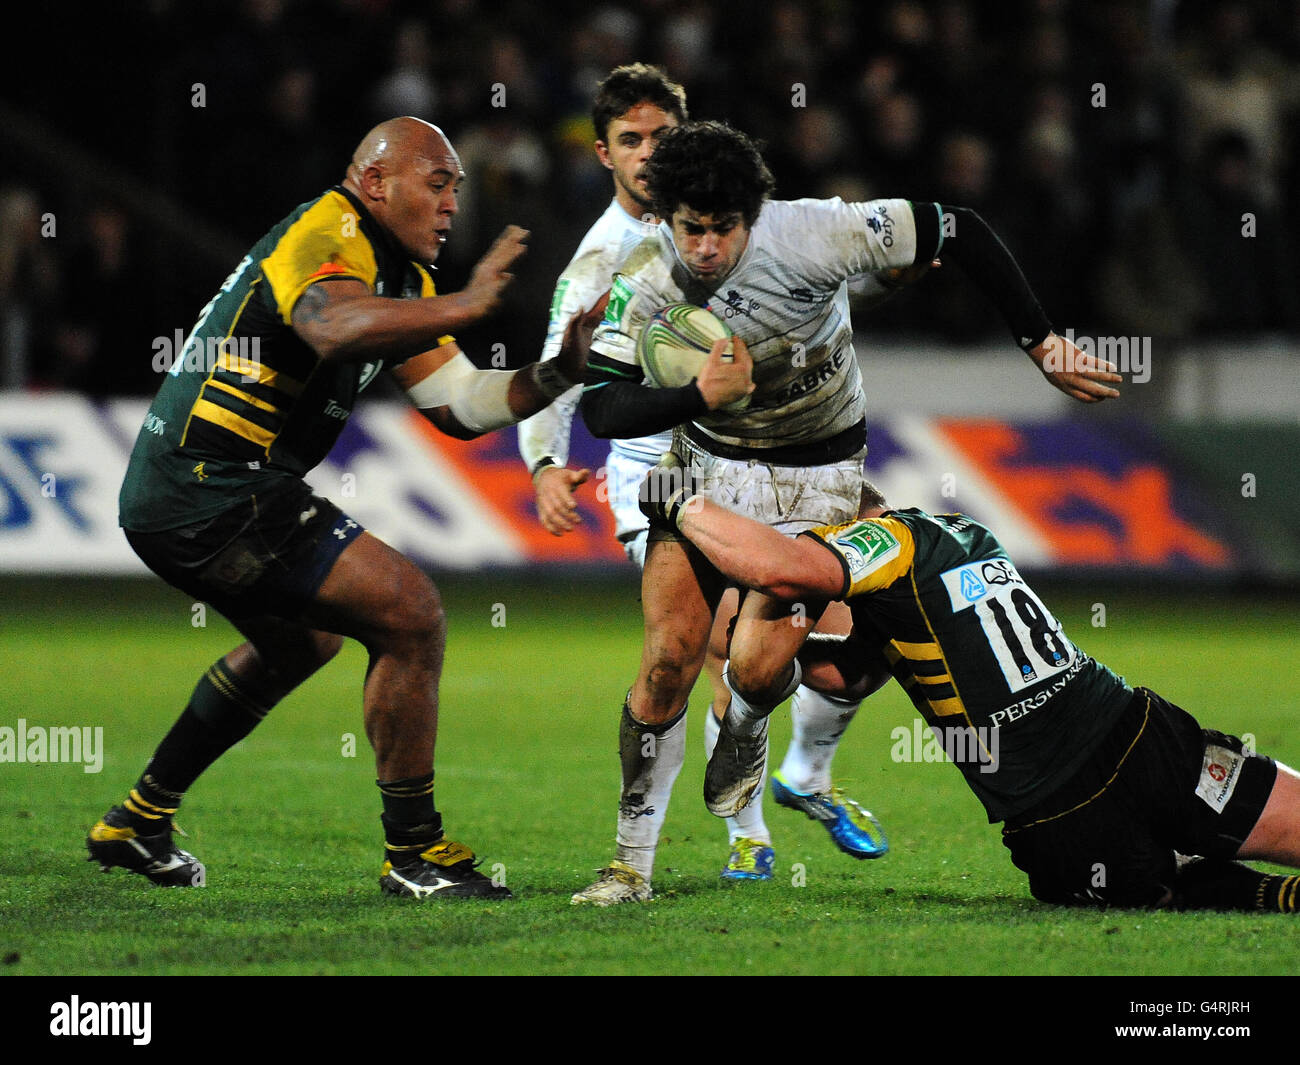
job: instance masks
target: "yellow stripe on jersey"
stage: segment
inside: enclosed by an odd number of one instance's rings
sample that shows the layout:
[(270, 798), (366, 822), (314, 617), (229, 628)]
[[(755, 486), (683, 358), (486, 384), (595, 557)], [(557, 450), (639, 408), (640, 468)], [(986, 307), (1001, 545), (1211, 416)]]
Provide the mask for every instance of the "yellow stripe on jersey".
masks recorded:
[(208, 400), (200, 398), (193, 407), (191, 417), (214, 423), (266, 449), (270, 447), (276, 436), (276, 432), (258, 425)]
[[(438, 295), (431, 275), (425, 267), (418, 263), (413, 263), (421, 277), (421, 289), (420, 298), (427, 298)], [(438, 338), (436, 347), (441, 347), (448, 344), (456, 343), (455, 338), (449, 335), (445, 335)]]
[(942, 660), (942, 654), (937, 643), (909, 643), (895, 640), (890, 642), (901, 656), (917, 661), (936, 660)]
[(214, 378), (205, 382), (205, 388), (216, 388), (268, 413), (281, 414), (281, 409), (266, 401), (259, 399), (235, 386)]
[(269, 369), (265, 364), (259, 364), (255, 383), (273, 388), (292, 397), (299, 396), (305, 387), (305, 383), (282, 372)]
[(966, 713), (964, 705), (958, 697), (940, 700), (928, 699), (929, 704), (935, 715), (940, 717), (962, 715)]
[(974, 729), (974, 724), (967, 712), (949, 666), (940, 646), (932, 624), (926, 612), (916, 581), (915, 572), (911, 577), (912, 592), (915, 604), (932, 638), (930, 643), (915, 645), (920, 648), (932, 647), (937, 650), (954, 693), (954, 698), (928, 701), (935, 715), (941, 717), (962, 715), (966, 718), (967, 725)]
[(275, 304), (284, 323), (290, 325), (293, 306), (310, 285), (325, 278), (350, 278), (362, 281), (373, 290), (379, 272), (374, 250), (361, 228), (357, 209), (339, 192), (328, 192), (289, 227), (272, 252), (261, 263), (262, 270), (270, 285)]

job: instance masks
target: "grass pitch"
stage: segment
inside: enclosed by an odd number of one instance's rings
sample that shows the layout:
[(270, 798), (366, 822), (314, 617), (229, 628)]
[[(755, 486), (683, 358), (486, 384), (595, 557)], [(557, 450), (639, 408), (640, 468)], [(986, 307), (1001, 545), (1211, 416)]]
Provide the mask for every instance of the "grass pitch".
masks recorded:
[[(634, 584), (576, 579), (562, 584), (455, 578), (441, 581), (450, 627), (437, 764), (437, 797), (450, 836), (468, 842), (517, 894), (511, 903), (417, 903), (380, 896), (377, 881), (382, 855), (373, 762), (361, 728), (360, 691), (365, 656), (354, 643), (200, 780), (178, 815), (192, 849), (209, 867), (205, 890), (162, 890), (120, 870), (106, 877), (83, 859), (85, 830), (131, 785), (205, 666), (235, 643), (234, 631), (214, 613), (198, 628), (190, 602), (156, 581), (100, 583), (9, 581), (0, 586), (0, 726), (103, 726), (105, 756), (99, 774), (74, 764), (0, 764), (0, 954), (7, 974), (961, 974), (1292, 974), (1300, 970), (1300, 936), (1293, 919), (1272, 916), (1070, 911), (1038, 905), (954, 767), (890, 760), (895, 728), (911, 729), (915, 713), (892, 685), (867, 703), (840, 748), (836, 778), (880, 817), (893, 847), (883, 860), (857, 863), (835, 851), (822, 827), (766, 801), (778, 859), (773, 883), (725, 884), (716, 876), (727, 852), (724, 828), (701, 804), (703, 688), (693, 700), (687, 754), (659, 852), (653, 903), (600, 911), (568, 905), (611, 855), (618, 784), (617, 713), (639, 658), (640, 620)], [(1206, 725), (1255, 736), (1259, 749), (1300, 765), (1300, 703), (1293, 683), (1295, 603), (1200, 594), (1176, 599), (1049, 591), (1045, 597), (1076, 642), (1120, 672), (1190, 709)], [(784, 710), (774, 718), (773, 753), (783, 753), (790, 726)]]

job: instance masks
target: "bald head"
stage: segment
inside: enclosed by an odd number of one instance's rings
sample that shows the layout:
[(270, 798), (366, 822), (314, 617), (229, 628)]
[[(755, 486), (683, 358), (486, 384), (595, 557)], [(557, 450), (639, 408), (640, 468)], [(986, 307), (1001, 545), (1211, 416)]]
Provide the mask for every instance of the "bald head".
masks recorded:
[(375, 220), (396, 239), (416, 261), (432, 262), (446, 238), (456, 207), (456, 187), (464, 175), (458, 155), (442, 131), (431, 123), (411, 116), (386, 120), (369, 131), (357, 147), (342, 184), (362, 201)]
[(459, 159), (447, 138), (438, 127), (426, 121), (412, 117), (398, 117), (387, 120), (370, 130), (355, 149), (347, 175), (348, 179), (359, 183), (362, 175), (369, 167), (378, 167), (386, 171), (400, 171), (420, 160), (441, 163), (450, 159), (456, 161), (456, 171), (459, 175)]

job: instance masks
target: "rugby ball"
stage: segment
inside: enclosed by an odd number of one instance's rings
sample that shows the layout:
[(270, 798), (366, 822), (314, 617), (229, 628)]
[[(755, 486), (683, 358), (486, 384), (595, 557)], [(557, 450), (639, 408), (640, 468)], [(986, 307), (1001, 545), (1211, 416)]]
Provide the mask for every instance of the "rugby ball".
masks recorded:
[[(704, 308), (688, 303), (673, 303), (657, 310), (643, 328), (637, 340), (637, 356), (648, 384), (657, 388), (676, 388), (688, 384), (699, 375), (714, 341), (731, 337), (732, 332), (723, 321)], [(750, 397), (746, 396), (722, 409), (740, 410), (749, 405)]]

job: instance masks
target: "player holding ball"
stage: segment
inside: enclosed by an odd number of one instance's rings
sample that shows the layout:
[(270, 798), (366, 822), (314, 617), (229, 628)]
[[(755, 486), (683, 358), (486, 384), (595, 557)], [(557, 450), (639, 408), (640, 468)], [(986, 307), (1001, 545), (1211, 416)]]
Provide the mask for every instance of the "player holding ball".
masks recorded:
[[(1017, 341), (1052, 384), (1085, 403), (1113, 397), (1119, 376), (1057, 337), (1013, 258), (977, 213), (958, 207), (889, 198), (858, 204), (832, 200), (768, 201), (774, 182), (757, 148), (744, 134), (718, 122), (699, 122), (664, 131), (645, 171), (654, 212), (667, 223), (631, 253), (612, 287), (605, 318), (593, 336), (581, 409), (590, 431), (602, 437), (641, 435), (675, 427), (673, 450), (686, 462), (705, 496), (789, 534), (855, 517), (863, 500), (866, 402), (849, 320), (847, 280), (862, 275), (923, 267), (939, 257), (962, 268), (999, 309)], [(623, 706), (620, 751), (623, 774), (620, 816), (634, 822), (656, 810), (681, 766), (686, 701), (700, 669), (725, 579), (674, 528), (651, 528), (642, 585), (645, 636), (640, 670)], [(724, 340), (715, 345), (694, 383), (675, 388), (649, 388), (635, 348), (646, 322), (661, 308), (680, 301), (705, 307), (733, 331), (734, 360), (723, 358)], [(818, 818), (831, 786), (826, 762), (807, 757), (796, 743), (772, 779), (776, 800)], [(621, 844), (602, 880), (621, 880), (631, 897), (648, 897), (650, 869), (637, 866), (639, 853)], [(821, 714), (846, 728), (859, 702), (821, 695)], [(1042, 366), (1048, 354), (1064, 350), (1069, 373)], [(745, 410), (725, 409), (749, 396)]]

